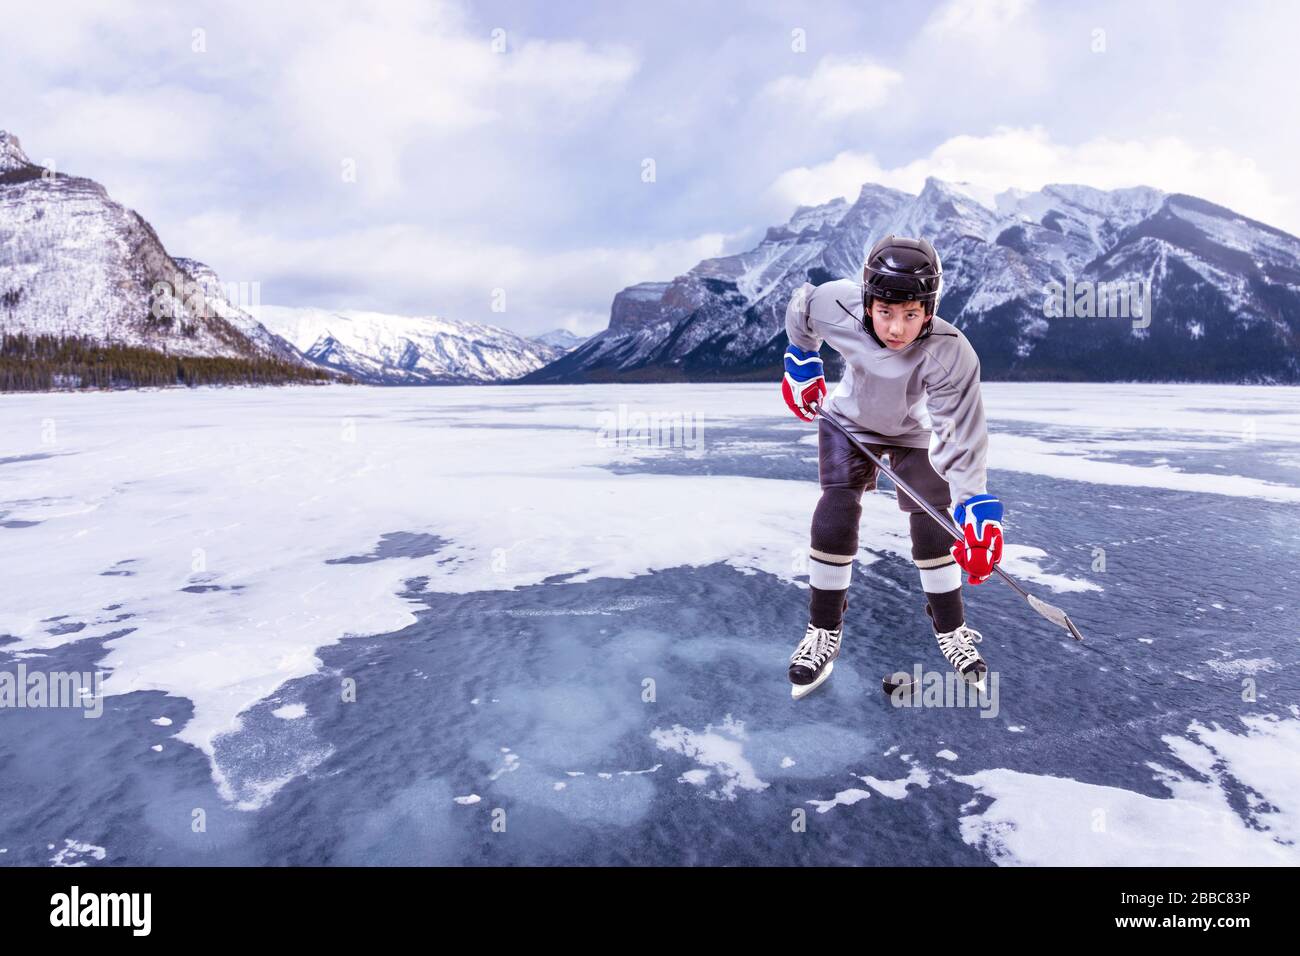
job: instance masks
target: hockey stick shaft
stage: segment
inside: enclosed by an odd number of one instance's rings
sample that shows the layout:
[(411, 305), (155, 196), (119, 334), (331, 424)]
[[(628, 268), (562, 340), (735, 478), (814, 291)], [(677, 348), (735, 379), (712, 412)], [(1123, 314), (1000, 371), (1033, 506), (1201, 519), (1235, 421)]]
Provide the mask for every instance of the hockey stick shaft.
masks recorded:
[[(957, 541), (964, 541), (964, 536), (951, 519), (941, 513), (914, 490), (862, 442), (834, 417), (825, 411), (819, 403), (813, 402), (810, 407), (817, 415), (837, 429), (887, 477)], [(1053, 623), (1067, 630), (1075, 640), (1083, 641), (1082, 634), (1064, 611), (1034, 596), (999, 566), (995, 565), (993, 570), (1039, 614)]]

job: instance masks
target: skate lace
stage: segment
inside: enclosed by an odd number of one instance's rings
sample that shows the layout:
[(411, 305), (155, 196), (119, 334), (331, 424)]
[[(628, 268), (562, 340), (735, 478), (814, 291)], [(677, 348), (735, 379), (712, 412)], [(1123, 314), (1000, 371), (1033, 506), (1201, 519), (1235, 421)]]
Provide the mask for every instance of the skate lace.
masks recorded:
[(835, 636), (827, 628), (810, 628), (796, 649), (791, 658), (791, 663), (815, 668), (820, 667), (833, 651), (835, 643)]
[(973, 628), (964, 625), (951, 632), (943, 633), (937, 635), (938, 642), (942, 651), (947, 659), (956, 666), (960, 667), (971, 663), (978, 659), (978, 655), (973, 645), (982, 642), (982, 634)]

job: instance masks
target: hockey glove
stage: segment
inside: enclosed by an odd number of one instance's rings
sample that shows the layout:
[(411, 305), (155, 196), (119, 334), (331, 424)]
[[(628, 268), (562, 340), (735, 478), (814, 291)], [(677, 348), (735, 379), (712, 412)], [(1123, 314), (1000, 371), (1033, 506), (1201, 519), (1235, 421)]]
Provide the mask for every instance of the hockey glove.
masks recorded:
[(1002, 528), (1003, 508), (999, 500), (987, 494), (973, 496), (954, 510), (954, 517), (964, 536), (963, 540), (953, 544), (951, 552), (955, 560), (969, 574), (969, 583), (973, 585), (981, 583), (992, 575), (994, 567), (1001, 560), (1003, 548), (1003, 532)]
[(784, 354), (784, 375), (782, 391), (785, 402), (795, 415), (806, 421), (811, 421), (816, 417), (810, 407), (814, 402), (820, 404), (827, 391), (824, 377), (823, 364), (818, 352), (804, 350), (791, 343)]

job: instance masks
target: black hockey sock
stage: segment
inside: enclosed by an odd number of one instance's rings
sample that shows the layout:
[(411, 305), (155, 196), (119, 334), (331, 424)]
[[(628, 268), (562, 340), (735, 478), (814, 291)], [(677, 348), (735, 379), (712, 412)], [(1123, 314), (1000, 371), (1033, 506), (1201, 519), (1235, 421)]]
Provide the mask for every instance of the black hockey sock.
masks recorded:
[(953, 591), (934, 594), (927, 593), (927, 612), (937, 633), (947, 633), (955, 630), (964, 624), (964, 609), (960, 588)]
[(814, 627), (833, 629), (840, 627), (847, 604), (847, 593), (851, 578), (852, 564), (858, 550), (858, 530), (861, 513), (861, 492), (844, 489), (825, 489), (815, 510), (812, 523), (810, 557), (810, 621)]
[(918, 570), (927, 600), (927, 610), (937, 633), (952, 632), (965, 622), (961, 588), (961, 571), (950, 552), (951, 537), (926, 513), (909, 514), (913, 558)]
[(842, 624), (844, 612), (847, 608), (847, 590), (827, 590), (811, 588), (809, 622), (815, 627), (833, 630), (839, 628)]

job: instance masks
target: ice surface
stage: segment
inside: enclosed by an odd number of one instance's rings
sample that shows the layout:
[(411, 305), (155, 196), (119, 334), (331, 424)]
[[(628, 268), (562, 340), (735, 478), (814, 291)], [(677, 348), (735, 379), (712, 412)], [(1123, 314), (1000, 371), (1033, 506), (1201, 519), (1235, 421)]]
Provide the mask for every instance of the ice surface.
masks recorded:
[[(613, 475), (602, 466), (626, 456), (599, 442), (601, 416), (629, 398), (644, 410), (672, 413), (670, 390), (580, 388), (385, 390), (354, 388), (68, 394), (6, 397), (12, 428), (4, 437), (4, 454), (58, 449), (60, 456), (15, 463), (0, 471), (0, 486), (10, 518), (39, 522), (4, 542), (11, 562), (10, 599), (0, 611), (0, 631), (21, 638), (20, 649), (55, 647), (68, 638), (41, 622), (60, 614), (84, 624), (77, 639), (112, 634), (130, 613), (131, 636), (110, 646), (106, 694), (156, 689), (192, 699), (197, 713), (178, 736), (211, 754), (216, 736), (237, 729), (239, 714), (287, 681), (316, 671), (314, 651), (347, 635), (394, 632), (415, 621), (403, 582), (423, 576), (432, 590), (458, 592), (517, 587), (564, 575), (572, 582), (644, 574), (654, 569), (721, 562), (793, 580), (817, 489), (812, 482), (703, 476)], [(396, 529), (437, 534), (453, 543), (438, 552), (401, 562), (337, 563), (351, 555), (369, 553), (383, 534)], [(709, 420), (748, 417), (752, 403), (778, 414), (779, 396), (715, 387), (702, 414)], [(892, 510), (881, 501), (868, 509), (863, 536), (903, 556), (909, 547)], [(1024, 571), (1012, 548), (1007, 567)], [(129, 577), (105, 573), (129, 563)]]
[[(134, 708), (134, 752), (163, 769), (201, 753), (228, 805), (269, 812), (281, 791), (393, 779), (314, 860), (342, 862), (480, 860), (474, 839), (460, 829), (503, 802), (581, 827), (640, 827), (699, 800), (744, 814), (768, 803), (868, 814), (906, 835), (899, 809), (973, 787), (981, 799), (952, 826), (947, 861), (1292, 860), (1298, 792), (1282, 754), (1295, 751), (1299, 714), (1232, 727), (1202, 715), (1209, 699), (1237, 702), (1241, 679), (1274, 708), (1294, 703), (1294, 642), (1271, 644), (1276, 622), (1295, 612), (1283, 569), (1268, 588), (1251, 589), (1253, 551), (1189, 577), (1180, 533), (1197, 540), (1209, 521), (1257, 547), (1287, 548), (1285, 509), (1299, 497), (1300, 395), (1294, 388), (985, 385), (992, 437), (990, 485), (1008, 501), (1008, 567), (1083, 624), (1098, 622), (1080, 649), (1038, 629), (1006, 591), (981, 586), (976, 616), (1004, 671), (1004, 719), (945, 714), (940, 739), (931, 739), (934, 716), (877, 705), (880, 675), (935, 647), (907, 637), (895, 611), (916, 594), (905, 522), (890, 494), (866, 498), (849, 640), (854, 642), (820, 694), (791, 711), (783, 666), (796, 635), (808, 519), (819, 492), (800, 424), (769, 386), (577, 386), (439, 389), (305, 388), (8, 396), (0, 439), (0, 632), (12, 657), (104, 652), (93, 661), (115, 706)], [(414, 695), (408, 719), (443, 719), (475, 742), (464, 763), (406, 777), (384, 747), (338, 752), (337, 680), (364, 665), (363, 698), (416, 634), (452, 639), (473, 675), (462, 682), (415, 656), (401, 693)], [(620, 407), (702, 419), (702, 448), (610, 446), (601, 424)], [(5, 793), (40, 808), (56, 791), (45, 750), (7, 730), (0, 746), (33, 776), (21, 793)], [(1085, 756), (1126, 721), (1164, 753), (1157, 769)], [(1082, 696), (1098, 671), (1133, 685), (1134, 704), (1072, 697), (1063, 710), (1044, 667), (1080, 677), (1067, 693)], [(179, 835), (204, 797), (181, 786), (148, 784)], [(245, 846), (240, 814), (224, 818), (187, 859)], [(540, 838), (520, 860), (572, 860), (562, 836)], [(70, 825), (45, 837), (113, 848), (120, 842)], [(385, 828), (405, 820), (411, 832), (444, 842), (420, 852)], [(1090, 550), (1105, 546), (1120, 574), (1089, 573)], [(1106, 839), (1071, 814), (1107, 810)], [(639, 700), (646, 675), (657, 677), (661, 711)], [(147, 753), (161, 727), (188, 746)], [(881, 753), (935, 754), (909, 761), (905, 777)], [(1162, 689), (1154, 712), (1141, 713), (1149, 680)], [(323, 681), (319, 701), (285, 691)], [(777, 853), (738, 839), (730, 853)], [(431, 610), (446, 605), (443, 626), (421, 625)], [(364, 655), (340, 673), (322, 661)], [(1066, 827), (1079, 840), (1056, 842), (1051, 827)], [(1218, 577), (1243, 568), (1247, 585)]]
[[(1297, 822), (1300, 818), (1300, 763), (1294, 757), (1300, 750), (1300, 722), (1247, 717), (1247, 735), (1193, 723), (1187, 737), (1165, 736), (1170, 751), (1197, 773), (1175, 772), (1153, 764), (1172, 797), (1158, 797), (1062, 778), (995, 769), (955, 778), (994, 799), (989, 808), (961, 819), (962, 837), (1001, 864), (1115, 866), (1190, 865), (1295, 865), (1300, 862)], [(1235, 779), (1266, 800), (1268, 806), (1244, 819), (1230, 803), (1229, 779)]]

